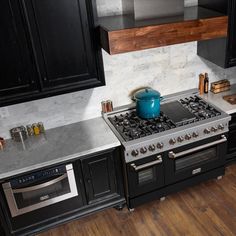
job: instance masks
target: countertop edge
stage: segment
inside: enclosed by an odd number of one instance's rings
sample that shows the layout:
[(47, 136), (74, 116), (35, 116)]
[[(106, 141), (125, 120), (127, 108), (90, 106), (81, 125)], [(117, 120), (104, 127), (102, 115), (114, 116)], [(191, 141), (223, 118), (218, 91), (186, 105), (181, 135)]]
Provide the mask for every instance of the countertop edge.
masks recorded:
[(73, 161), (74, 159), (78, 159), (83, 158), (83, 157), (88, 155), (95, 154), (102, 151), (108, 150), (112, 148), (118, 147), (121, 145), (119, 141), (112, 144), (105, 145), (98, 148), (90, 149), (90, 150), (77, 153), (67, 156), (58, 158), (54, 160), (48, 161), (38, 164), (33, 165), (29, 167), (19, 169), (15, 171), (5, 172), (7, 173), (1, 174), (0, 175), (0, 180), (1, 180), (13, 177), (14, 176), (26, 173), (32, 171), (49, 166), (61, 163), (62, 162), (69, 161)]

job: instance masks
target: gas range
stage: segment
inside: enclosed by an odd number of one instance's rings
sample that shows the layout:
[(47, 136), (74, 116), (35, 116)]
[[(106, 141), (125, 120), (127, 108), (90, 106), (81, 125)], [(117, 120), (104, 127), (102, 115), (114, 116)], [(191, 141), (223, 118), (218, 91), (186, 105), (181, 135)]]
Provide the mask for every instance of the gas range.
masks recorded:
[(194, 92), (190, 94), (184, 94), (166, 98), (161, 104), (161, 112), (159, 117), (147, 120), (139, 118), (136, 113), (135, 105), (121, 107), (114, 110), (113, 112), (104, 114), (104, 118), (110, 127), (119, 139), (124, 149), (124, 155), (126, 163), (127, 163), (137, 160), (175, 148), (205, 139), (228, 132), (228, 124), (231, 118), (227, 114), (216, 107), (208, 103)]

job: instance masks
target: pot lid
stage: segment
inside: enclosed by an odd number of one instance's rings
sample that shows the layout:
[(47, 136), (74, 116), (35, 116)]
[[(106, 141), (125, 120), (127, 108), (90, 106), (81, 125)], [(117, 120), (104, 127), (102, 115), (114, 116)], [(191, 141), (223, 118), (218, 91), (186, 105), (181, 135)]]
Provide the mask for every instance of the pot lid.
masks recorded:
[(147, 100), (160, 99), (160, 95), (161, 96), (159, 92), (155, 90), (148, 88), (144, 89), (143, 89), (139, 91), (136, 94), (135, 92), (134, 98), (136, 99), (143, 100)]

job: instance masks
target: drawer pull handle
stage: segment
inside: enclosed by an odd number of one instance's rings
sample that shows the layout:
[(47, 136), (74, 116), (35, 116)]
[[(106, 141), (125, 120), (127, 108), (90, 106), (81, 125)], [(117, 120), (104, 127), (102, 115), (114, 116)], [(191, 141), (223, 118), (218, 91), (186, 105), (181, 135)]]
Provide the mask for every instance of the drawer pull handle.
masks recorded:
[(222, 135), (220, 140), (215, 141), (208, 144), (206, 144), (199, 146), (195, 148), (190, 149), (179, 153), (174, 153), (173, 151), (169, 152), (169, 158), (172, 159), (176, 159), (183, 156), (196, 152), (209, 147), (215, 146), (215, 145), (223, 143), (227, 141), (227, 139), (225, 135)]
[(155, 165), (161, 164), (162, 162), (162, 158), (159, 154), (157, 157), (157, 160), (153, 161), (149, 163), (144, 164), (139, 166), (137, 166), (133, 163), (132, 162), (131, 166), (135, 171), (139, 171), (146, 168), (151, 167)]

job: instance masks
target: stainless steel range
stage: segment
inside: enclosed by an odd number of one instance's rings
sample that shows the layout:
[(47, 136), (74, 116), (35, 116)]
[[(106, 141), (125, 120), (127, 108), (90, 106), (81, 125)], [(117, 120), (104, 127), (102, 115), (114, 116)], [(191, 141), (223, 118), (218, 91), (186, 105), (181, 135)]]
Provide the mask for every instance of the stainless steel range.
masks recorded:
[(220, 176), (224, 174), (224, 168), (227, 145), (228, 124), (231, 117), (216, 107), (208, 103), (195, 93), (190, 93), (166, 98), (161, 105), (161, 113), (158, 118), (146, 120), (140, 118), (136, 115), (135, 106), (127, 106), (119, 108), (112, 112), (104, 114), (104, 118), (108, 124), (122, 143), (123, 151), (124, 170), (126, 182), (126, 191), (128, 206), (132, 208), (142, 203), (158, 196), (162, 197), (171, 192), (178, 189), (178, 185), (185, 186), (191, 185), (191, 182), (197, 182), (214, 177)]

